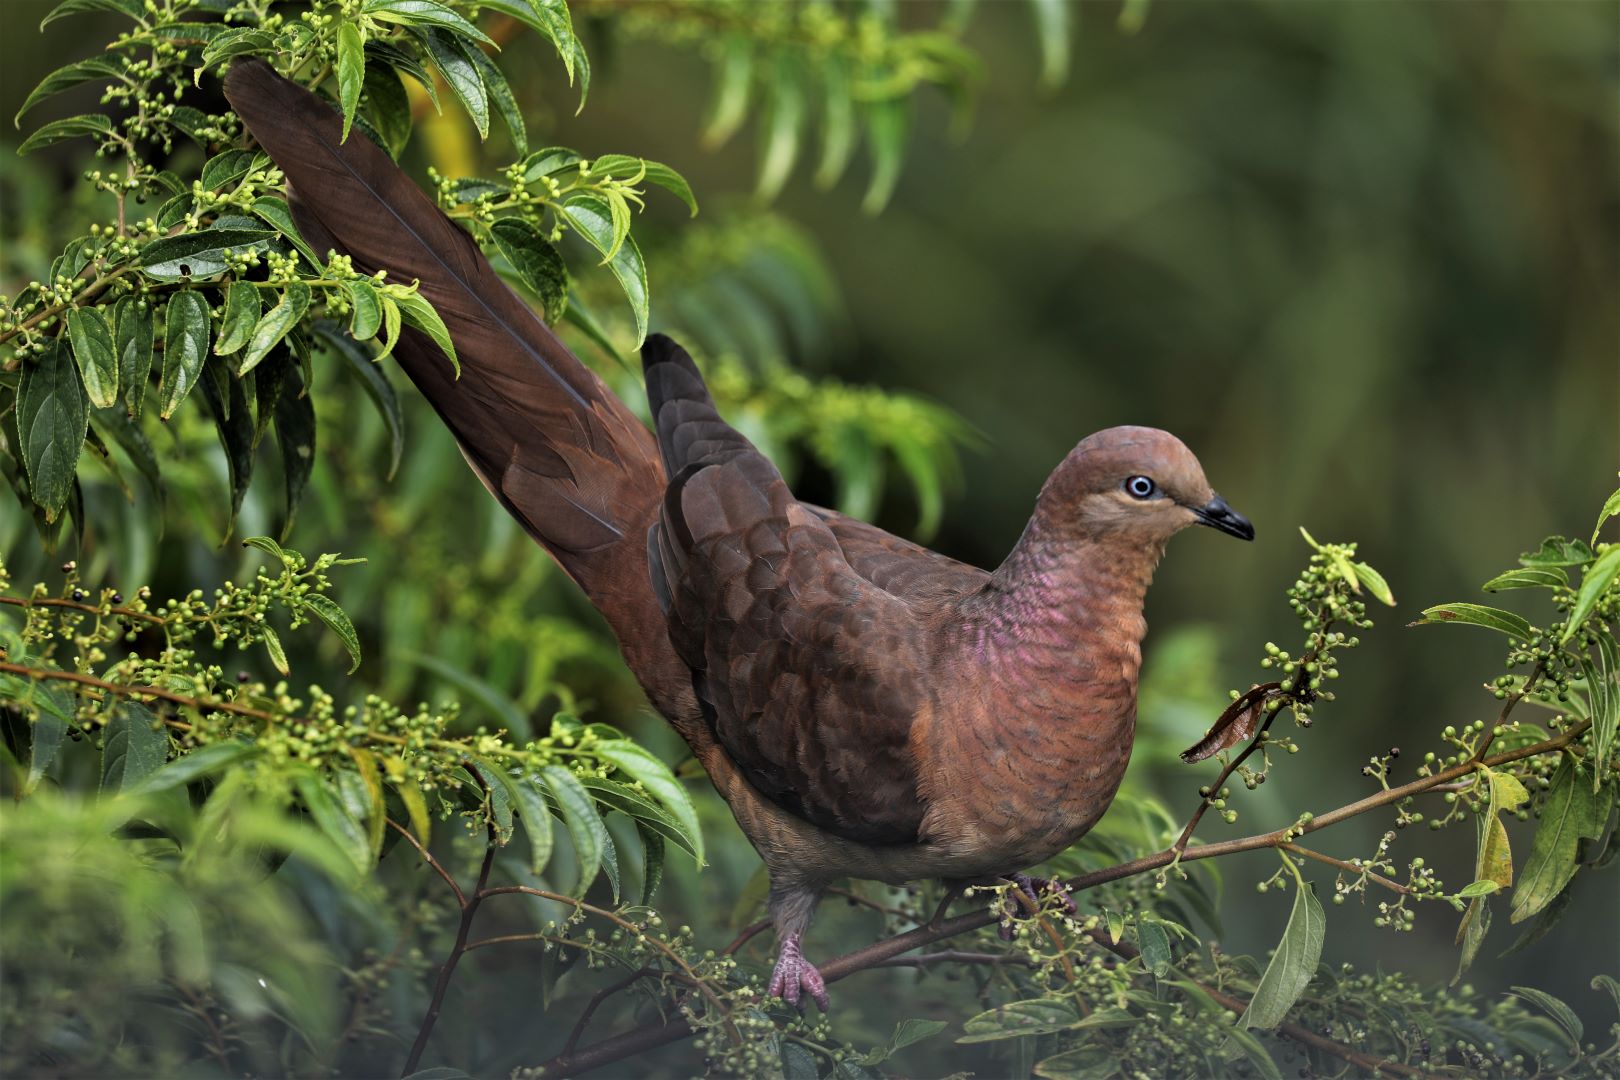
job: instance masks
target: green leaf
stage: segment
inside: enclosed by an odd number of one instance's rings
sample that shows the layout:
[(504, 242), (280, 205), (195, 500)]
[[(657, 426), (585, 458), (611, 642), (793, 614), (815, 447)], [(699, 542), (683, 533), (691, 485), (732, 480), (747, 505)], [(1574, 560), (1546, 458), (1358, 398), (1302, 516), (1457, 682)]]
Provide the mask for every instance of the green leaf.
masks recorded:
[(1239, 1021), (1239, 1027), (1272, 1029), (1283, 1021), (1316, 972), (1325, 936), (1325, 916), (1311, 885), (1297, 880), (1292, 910), (1281, 940), (1263, 975), (1252, 1000)]
[(1502, 887), (1498, 882), (1491, 880), (1476, 880), (1458, 892), (1456, 896), (1461, 899), (1471, 899), (1491, 895), (1499, 891)]
[(17, 154), (21, 156), (40, 148), (71, 138), (88, 135), (110, 136), (115, 132), (110, 118), (102, 114), (82, 114), (45, 124), (25, 140), (17, 149)]
[(1590, 541), (1591, 546), (1596, 547), (1602, 527), (1609, 518), (1620, 515), (1620, 488), (1609, 496), (1599, 514)]
[(251, 250), (264, 250), (277, 234), (273, 230), (242, 228), (211, 228), (159, 239), (149, 244), (137, 254), (135, 262), (147, 276), (164, 281), (211, 278), (223, 273), (229, 268), (227, 253)]
[(583, 896), (599, 872), (605, 848), (606, 829), (589, 796), (573, 774), (560, 766), (548, 765), (542, 771), (545, 782), (557, 801), (574, 846), (579, 866), (579, 878), (572, 895)]
[(1569, 566), (1582, 565), (1592, 560), (1595, 556), (1592, 548), (1585, 541), (1554, 536), (1547, 538), (1536, 552), (1522, 554), (1518, 561), (1524, 566)]
[(204, 776), (213, 774), (255, 752), (255, 744), (242, 740), (232, 739), (223, 742), (213, 743), (178, 757), (151, 773), (133, 789), (134, 793), (150, 794), (181, 786)]
[(208, 353), (210, 326), (209, 304), (200, 293), (188, 290), (174, 294), (167, 304), (164, 354), (160, 390), (160, 419), (168, 420), (188, 394), (196, 382)]
[(1144, 967), (1156, 977), (1163, 977), (1169, 970), (1172, 960), (1171, 946), (1168, 934), (1163, 927), (1152, 921), (1143, 920), (1138, 922), (1137, 933)]
[(843, 59), (830, 56), (822, 66), (821, 75), (824, 95), (821, 122), (821, 149), (813, 181), (821, 189), (831, 188), (846, 170), (856, 143), (856, 113), (848, 65)]
[(106, 729), (103, 744), (101, 789), (102, 793), (116, 793), (135, 789), (168, 761), (169, 739), (164, 727), (148, 707), (137, 702), (125, 701), (120, 703)]
[(379, 362), (391, 354), (401, 332), (402, 318), (400, 309), (394, 298), (388, 295), (380, 295), (383, 320), (382, 348), (374, 359)]
[(382, 310), (380, 298), (374, 285), (368, 278), (345, 281), (343, 287), (351, 306), (350, 333), (355, 341), (364, 341), (374, 338), (381, 328)]
[(659, 186), (676, 195), (689, 209), (689, 216), (695, 217), (698, 213), (698, 205), (688, 181), (670, 166), (657, 162), (644, 160), (645, 171), (643, 178), (646, 182)]
[(519, 157), (527, 154), (527, 134), (521, 108), (512, 91), (505, 76), (484, 51), (474, 44), (458, 38), (456, 44), (460, 52), (476, 69), (488, 97), (508, 128), (515, 152)]
[(687, 852), (697, 861), (698, 851), (693, 839), (676, 819), (646, 795), (622, 783), (586, 775), (579, 780), (599, 804), (621, 812)]
[(1351, 564), (1356, 576), (1374, 597), (1389, 606), (1394, 606), (1396, 602), (1388, 583), (1380, 573), (1369, 565), (1363, 562), (1355, 562)]
[(60, 751), (67, 728), (66, 722), (59, 717), (42, 711), (34, 720), (31, 726), (30, 761), (27, 776), (23, 786), (23, 794), (31, 794), (53, 765)]
[(53, 522), (66, 504), (74, 482), (79, 454), (88, 428), (89, 406), (82, 380), (65, 344), (59, 338), (50, 342), (43, 354), (23, 364), (17, 392), (16, 418), (22, 461), (26, 470), (31, 498), (44, 511), (46, 522)]
[(1530, 1002), (1551, 1016), (1566, 1037), (1567, 1048), (1571, 1053), (1579, 1054), (1584, 1036), (1584, 1026), (1571, 1008), (1559, 999), (1539, 989), (1523, 986), (1514, 986), (1510, 989), (1516, 995)]
[[(626, 237), (608, 265), (624, 292), (633, 312), (636, 326), (635, 348), (639, 348), (645, 339), (649, 320), (649, 299), (647, 273), (641, 253), (634, 239)], [(612, 210), (604, 200), (593, 194), (580, 194), (571, 197), (558, 209), (562, 216), (604, 257), (614, 248), (614, 231)]]
[(225, 356), (237, 352), (247, 345), (262, 313), (260, 290), (253, 284), (243, 281), (234, 281), (228, 288), (219, 335), (214, 346), (215, 355)]
[(876, 215), (886, 206), (898, 181), (902, 165), (905, 141), (909, 126), (909, 100), (904, 98), (869, 103), (864, 109), (868, 144), (873, 160), (873, 171), (862, 204), (863, 212)]
[(365, 827), (347, 809), (340, 798), (329, 788), (321, 777), (310, 771), (300, 771), (294, 778), (295, 787), (319, 830), (335, 844), (362, 874), (368, 873), (374, 863)]
[(1614, 582), (1620, 573), (1620, 544), (1612, 545), (1590, 566), (1586, 568), (1575, 601), (1566, 620), (1566, 626), (1559, 643), (1567, 643), (1595, 608), (1599, 600)]
[(390, 437), (390, 455), (386, 477), (392, 481), (401, 460), (404, 446), (403, 415), (395, 390), (380, 367), (365, 349), (351, 337), (342, 333), (329, 323), (317, 323), (314, 329), (315, 336), (343, 359), (348, 369), (356, 376), (384, 422)]
[(289, 535), (315, 460), (316, 425), (312, 402), (306, 389), (291, 373), (289, 364), (288, 383), (275, 402), (273, 420), (281, 453), (283, 469), (286, 516), (281, 533), (283, 540)]
[(725, 143), (741, 125), (747, 115), (753, 66), (753, 45), (742, 33), (727, 37), (722, 47), (723, 52), (716, 74), (715, 91), (702, 138), (706, 147), (713, 149)]
[(563, 147), (549, 147), (529, 153), (524, 160), (524, 183), (529, 184), (543, 177), (552, 175), (577, 166), (583, 159), (576, 151)]
[(413, 123), (409, 96), (398, 73), (385, 60), (366, 67), (362, 95), (365, 106), (365, 113), (381, 140), (381, 144), (392, 157), (396, 158), (404, 151), (412, 133)]
[(290, 668), (280, 637), (273, 628), (266, 624), (261, 627), (265, 646), (273, 666), (277, 672), (284, 676), (290, 675)]
[(417, 839), (425, 846), (429, 843), (431, 836), (431, 818), (422, 792), (415, 782), (404, 775), (405, 765), (397, 759), (390, 759), (389, 768), (394, 788), (405, 805), (411, 824), (411, 828)]
[[(458, 378), (460, 374), (460, 365), (451, 337), (441, 318), (428, 302), (413, 290), (392, 285), (385, 287), (384, 292), (397, 305), (397, 309), (404, 322), (427, 334), (440, 348), (450, 362)], [(385, 305), (385, 323), (390, 315)]]
[(762, 120), (763, 131), (756, 194), (759, 199), (768, 202), (778, 195), (792, 171), (800, 146), (805, 115), (804, 92), (798, 63), (792, 54), (785, 51), (779, 54), (770, 82), (766, 111)]
[(1513, 612), (1471, 603), (1458, 602), (1429, 607), (1422, 612), (1423, 618), (1408, 625), (1415, 626), (1428, 624), (1461, 623), (1481, 626), (1499, 631), (1522, 640), (1528, 640), (1531, 633), (1530, 624), (1522, 617)]
[(1068, 77), (1070, 55), (1069, 42), (1069, 0), (1031, 0), (1041, 55), (1040, 86), (1049, 91), (1060, 87)]
[(453, 10), (432, 0), (367, 0), (362, 7), (362, 13), (379, 21), (414, 27), (437, 27), (485, 44), (494, 45), (494, 41)]
[(364, 81), (366, 64), (363, 31), (358, 23), (345, 21), (337, 30), (337, 73), (339, 88), (339, 101), (343, 117), (343, 125), (340, 141), (346, 141), (359, 104)]
[(401, 649), (397, 654), (398, 659), (417, 665), (447, 681), (472, 700), (464, 703), (480, 708), (501, 726), (519, 739), (526, 741), (533, 738), (533, 727), (529, 717), (511, 698), (485, 681), (438, 656)]
[(91, 424), (105, 436), (109, 437), (122, 448), (147, 482), (153, 496), (161, 506), (164, 494), (160, 471), (154, 450), (141, 429), (121, 408), (106, 409), (91, 413)]
[(304, 239), (298, 229), (289, 206), (282, 198), (272, 195), (262, 195), (255, 199), (251, 207), (253, 214), (275, 227), (309, 262), (311, 267), (320, 268), (325, 263)]
[(441, 30), (426, 28), (413, 31), (426, 48), (435, 66), (461, 102), (473, 121), (481, 140), (487, 139), (489, 131), (489, 111), (488, 94), (478, 65), (468, 57), (461, 40)]
[(305, 605), (340, 638), (352, 661), (349, 673), (353, 673), (361, 663), (361, 651), (355, 628), (346, 614), (338, 604), (323, 594), (311, 593), (302, 598)]
[(244, 374), (256, 367), (285, 336), (301, 321), (308, 310), (312, 298), (310, 286), (302, 282), (296, 281), (287, 284), (277, 304), (262, 316), (252, 331), (237, 369), (239, 375)]
[(229, 375), (220, 364), (210, 366), (201, 382), (203, 397), (215, 421), (216, 428), (226, 460), (230, 494), (230, 512), (226, 535), (232, 530), (251, 476), (255, 457), (254, 428), (242, 381)]
[(530, 854), (529, 868), (534, 875), (540, 875), (549, 863), (554, 844), (552, 817), (548, 803), (540, 785), (540, 778), (531, 775), (514, 778), (503, 770), (497, 770), (517, 811), (529, 844)]
[(1530, 588), (1558, 588), (1568, 586), (1568, 576), (1563, 570), (1556, 567), (1535, 566), (1507, 571), (1493, 578), (1482, 586), (1483, 591), (1494, 592)]
[(695, 808), (685, 790), (665, 763), (643, 747), (631, 740), (603, 740), (594, 744), (593, 749), (598, 756), (616, 766), (632, 779), (639, 783), (675, 817), (692, 842), (699, 867), (704, 863), (702, 833)]
[(1032, 1071), (1034, 1076), (1047, 1080), (1105, 1080), (1118, 1074), (1121, 1065), (1118, 1057), (1107, 1047), (1092, 1045), (1083, 1045), (1045, 1058), (1034, 1064)]
[(1263, 1080), (1283, 1080), (1282, 1075), (1276, 1063), (1259, 1039), (1243, 1028), (1239, 1027), (1231, 1030), (1228, 1037), (1229, 1056), (1234, 1057), (1240, 1056), (1249, 1063)]
[(41, 22), (39, 28), (42, 31), (53, 22), (73, 14), (93, 12), (108, 12), (121, 14), (140, 23), (145, 10), (141, 0), (66, 0), (54, 8)]
[(860, 1060), (862, 1064), (870, 1066), (882, 1063), (904, 1048), (929, 1038), (946, 1029), (949, 1025), (946, 1021), (918, 1019), (907, 1019), (898, 1023), (886, 1044), (864, 1055)]
[(14, 126), (20, 126), (20, 119), (38, 102), (63, 91), (90, 81), (118, 78), (121, 72), (119, 66), (109, 59), (102, 57), (93, 57), (62, 67), (46, 76), (30, 93), (16, 113), (14, 119)]
[(154, 357), (154, 321), (152, 304), (145, 298), (127, 296), (120, 299), (114, 307), (115, 345), (119, 367), (119, 382), (130, 414), (138, 419), (142, 414), (144, 398)]
[(1605, 823), (1595, 820), (1597, 805), (1591, 786), (1581, 775), (1572, 757), (1565, 755), (1552, 780), (1531, 848), (1512, 898), (1511, 921), (1517, 923), (1540, 912), (1563, 890), (1577, 870), (1577, 851), (1580, 838), (1599, 836)]
[(1610, 995), (1617, 1009), (1620, 1009), (1620, 982), (1613, 977), (1603, 974), (1599, 974), (1592, 979), (1589, 985), (1593, 990), (1606, 990)]
[(273, 54), (275, 50), (275, 36), (269, 32), (256, 27), (238, 27), (226, 30), (210, 41), (203, 50), (201, 58), (202, 68), (208, 68), (238, 56), (256, 54)]
[(974, 1016), (963, 1023), (964, 1034), (955, 1041), (960, 1044), (988, 1042), (1061, 1031), (1071, 1026), (1079, 1020), (1079, 1016), (1070, 1005), (1060, 1000), (1037, 998), (1010, 1003)]
[(568, 272), (562, 256), (545, 238), (538, 228), (523, 218), (507, 217), (496, 220), (491, 226), (491, 234), (498, 248), (517, 271), (524, 282), (540, 299), (547, 323), (558, 323), (566, 309), (569, 284)]
[[(1591, 705), (1593, 761), (1606, 763), (1609, 759), (1617, 736), (1620, 732), (1620, 650), (1613, 636), (1606, 631), (1597, 634), (1596, 663), (1584, 657), (1581, 662), (1586, 674)], [(1603, 770), (1594, 769), (1594, 791), (1602, 781)]]
[(93, 308), (71, 308), (67, 313), (68, 330), (75, 358), (78, 363), (89, 403), (96, 408), (110, 407), (118, 401), (118, 365), (113, 328), (102, 309)]
[(643, 885), (641, 899), (643, 905), (650, 904), (662, 879), (665, 855), (664, 838), (639, 819), (636, 824), (639, 837), (642, 843), (644, 854)]
[(211, 158), (203, 166), (200, 179), (204, 190), (218, 191), (237, 183), (251, 171), (259, 155), (256, 151), (238, 148), (225, 150)]

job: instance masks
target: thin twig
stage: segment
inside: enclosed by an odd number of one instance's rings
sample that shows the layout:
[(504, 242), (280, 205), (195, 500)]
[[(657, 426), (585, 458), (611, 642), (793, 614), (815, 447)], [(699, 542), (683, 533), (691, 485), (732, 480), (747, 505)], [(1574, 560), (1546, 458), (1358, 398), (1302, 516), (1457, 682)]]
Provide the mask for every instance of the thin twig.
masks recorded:
[(1278, 844), (1280, 849), (1336, 867), (1346, 872), (1364, 877), (1386, 888), (1403, 895), (1411, 894), (1410, 888), (1374, 872), (1365, 866), (1358, 865), (1291, 843)]
[(752, 924), (739, 933), (737, 937), (722, 951), (722, 955), (727, 956), (734, 955), (755, 936), (770, 928), (772, 924), (768, 918)]
[[(1172, 846), (1157, 853), (1065, 881), (1074, 892), (1164, 867), (1176, 862), (1216, 857), (1289, 844), (1300, 835), (1322, 829), (1474, 772), (1476, 764), (1468, 761), (1401, 786), (1380, 791), (1291, 827), (1218, 843), (1193, 846), (1180, 853)], [(988, 908), (925, 925), (881, 940), (830, 961), (819, 968), (828, 985), (916, 949), (991, 925), (1000, 918), (1000, 912)], [(642, 1026), (541, 1064), (548, 1077), (574, 1076), (685, 1038), (694, 1033), (684, 1018)], [(1583, 719), (1558, 736), (1487, 758), (1483, 763), (1491, 767), (1563, 749), (1583, 734), (1591, 724)], [(1278, 1030), (1293, 1039), (1343, 1057), (1330, 1047), (1341, 1046), (1295, 1025), (1283, 1024)], [(1409, 1067), (1360, 1055), (1355, 1061), (1361, 1067), (1412, 1076), (1426, 1075)]]
[(0, 604), (25, 608), (48, 607), (70, 609), (102, 616), (113, 615), (162, 625), (167, 621), (163, 618), (150, 612), (124, 607), (115, 607), (103, 608), (99, 606), (65, 599), (49, 598), (34, 598), (0, 597)]
[(469, 903), (454, 878), (427, 849), (413, 833), (392, 818), (387, 818), (385, 823), (405, 838), (429, 866), (438, 873), (454, 892), (459, 909), (465, 912)]

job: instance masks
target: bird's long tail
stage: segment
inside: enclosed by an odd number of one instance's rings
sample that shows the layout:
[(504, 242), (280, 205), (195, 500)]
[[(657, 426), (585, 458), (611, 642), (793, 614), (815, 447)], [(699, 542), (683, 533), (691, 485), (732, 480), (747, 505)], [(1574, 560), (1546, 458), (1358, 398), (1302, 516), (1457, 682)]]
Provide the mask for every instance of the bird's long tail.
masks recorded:
[(420, 293), (443, 318), (462, 365), (459, 379), (439, 347), (426, 334), (407, 328), (394, 349), (398, 362), (451, 429), (470, 465), (489, 490), (582, 588), (616, 632), (630, 665), (661, 707), (659, 689), (675, 694), (686, 675), (674, 658), (648, 578), (645, 540), (666, 485), (657, 446), (650, 432), (499, 278), (477, 247), (389, 157), (357, 130), (343, 142), (339, 116), (330, 105), (257, 61), (236, 62), (226, 81), (226, 95), (259, 144), (288, 178), (299, 228), (316, 250), (346, 253), (365, 274), (385, 269), (391, 282), (420, 282)]

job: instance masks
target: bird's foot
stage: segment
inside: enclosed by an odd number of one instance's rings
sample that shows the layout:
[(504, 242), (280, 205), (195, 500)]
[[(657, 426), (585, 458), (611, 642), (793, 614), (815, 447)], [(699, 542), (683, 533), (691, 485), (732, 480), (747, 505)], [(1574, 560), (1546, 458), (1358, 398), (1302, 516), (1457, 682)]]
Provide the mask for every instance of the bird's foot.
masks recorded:
[[(1057, 896), (1064, 913), (1072, 917), (1078, 913), (1078, 906), (1066, 885), (1054, 879), (1035, 878), (1025, 874), (1013, 874), (1006, 876), (1029, 900), (1038, 911), (1044, 896)], [(1004, 899), (998, 934), (1003, 940), (1012, 940), (1014, 936), (1013, 921), (1027, 916), (1019, 900), (1009, 893)]]
[(769, 994), (781, 998), (790, 1005), (802, 1008), (801, 997), (805, 995), (814, 1000), (823, 1013), (829, 1011), (830, 1003), (824, 980), (817, 968), (803, 957), (799, 935), (795, 934), (784, 938), (768, 989)]

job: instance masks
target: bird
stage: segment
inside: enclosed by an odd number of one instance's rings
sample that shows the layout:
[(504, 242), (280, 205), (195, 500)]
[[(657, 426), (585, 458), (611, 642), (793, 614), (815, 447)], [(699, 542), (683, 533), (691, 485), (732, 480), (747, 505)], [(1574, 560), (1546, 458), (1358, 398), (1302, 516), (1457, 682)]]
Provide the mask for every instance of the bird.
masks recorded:
[(766, 865), (778, 951), (767, 992), (793, 1006), (829, 1008), (825, 980), (804, 953), (804, 936), (822, 892), (843, 878), (884, 882), (1013, 880), (1075, 843), (1102, 817), (1118, 790), (1133, 744), (1146, 593), (1170, 536), (1198, 524), (1250, 541), (1255, 528), (1212, 489), (1196, 456), (1177, 436), (1151, 427), (1118, 426), (1084, 437), (1047, 478), (1020, 539), (994, 571), (959, 562), (851, 517), (797, 499), (773, 462), (721, 416), (692, 357), (668, 336), (651, 335), (640, 350), (652, 429), (567, 348), (492, 268), (477, 246), (389, 156), (357, 129), (346, 138), (335, 107), (256, 60), (238, 60), (227, 75), (225, 94), (254, 140), (284, 174), (296, 226), (312, 247), (348, 256), (357, 271), (413, 282), (442, 318), (459, 358), (459, 375), (430, 335), (407, 327), (393, 350), (397, 362), (451, 431), (474, 474), (600, 611), (650, 703), (682, 737)]

